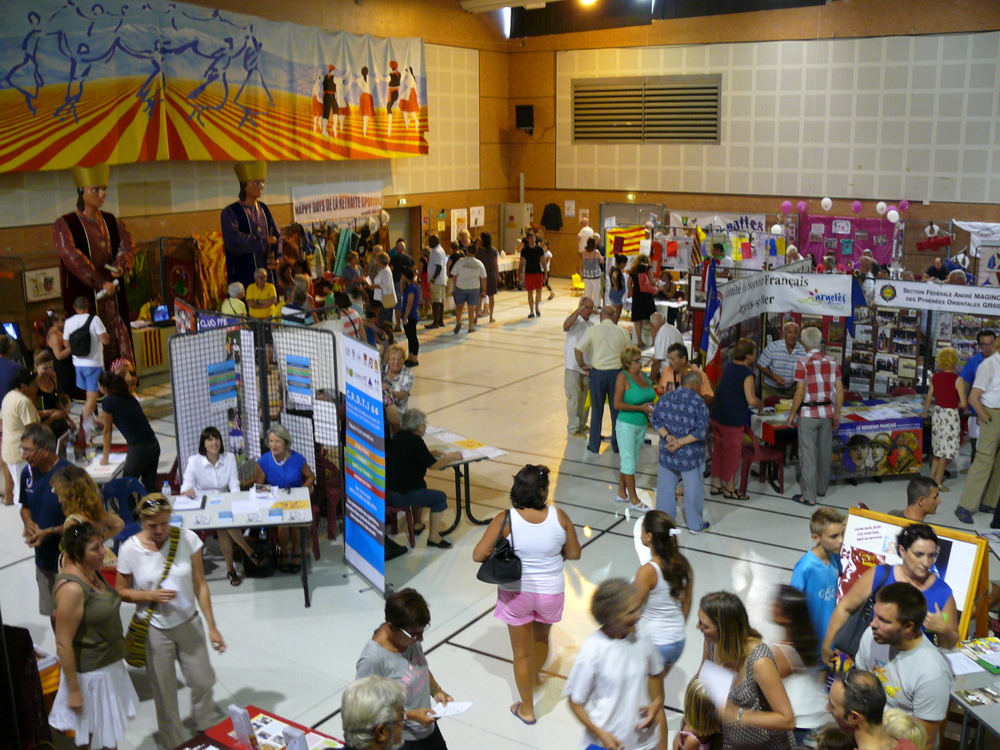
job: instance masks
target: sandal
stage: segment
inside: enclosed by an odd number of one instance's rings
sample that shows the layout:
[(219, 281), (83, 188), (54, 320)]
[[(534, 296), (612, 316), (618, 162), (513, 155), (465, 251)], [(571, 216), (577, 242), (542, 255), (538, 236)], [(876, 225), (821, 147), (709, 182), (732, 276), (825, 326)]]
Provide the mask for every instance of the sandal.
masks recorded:
[(723, 494), (723, 487), (710, 487), (710, 496), (717, 496)]
[(750, 496), (746, 493), (742, 493), (735, 489), (733, 490), (729, 490), (725, 488), (722, 488), (722, 493), (723, 497), (727, 499), (740, 500), (748, 500)]
[(806, 500), (801, 494), (795, 494), (790, 498), (793, 502), (807, 506), (815, 506), (817, 502), (813, 501), (811, 502)]
[(300, 554), (294, 554), (290, 559), (288, 566), (288, 572), (293, 574), (297, 573), (301, 571), (302, 563), (302, 558)]
[(228, 570), (227, 573), (229, 580), (231, 586), (235, 587), (240, 586), (242, 582), (242, 578), (237, 574), (235, 570)]

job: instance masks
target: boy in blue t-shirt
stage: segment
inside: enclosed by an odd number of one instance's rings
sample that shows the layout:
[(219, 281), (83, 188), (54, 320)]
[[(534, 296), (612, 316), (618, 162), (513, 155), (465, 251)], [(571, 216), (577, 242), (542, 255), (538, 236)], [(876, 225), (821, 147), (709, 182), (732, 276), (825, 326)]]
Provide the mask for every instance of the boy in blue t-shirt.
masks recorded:
[(813, 627), (820, 642), (824, 640), (829, 622), (836, 605), (836, 595), (838, 580), (841, 573), (840, 555), (845, 529), (845, 516), (837, 510), (829, 507), (821, 507), (814, 512), (810, 520), (810, 529), (812, 540), (815, 546), (800, 559), (793, 569), (790, 585), (802, 591), (805, 597)]

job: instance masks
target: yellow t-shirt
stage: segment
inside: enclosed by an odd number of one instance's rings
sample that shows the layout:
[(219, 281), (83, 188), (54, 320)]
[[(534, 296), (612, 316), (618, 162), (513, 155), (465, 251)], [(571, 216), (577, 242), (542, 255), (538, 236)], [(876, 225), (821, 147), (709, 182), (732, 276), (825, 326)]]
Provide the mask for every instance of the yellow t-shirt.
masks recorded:
[[(262, 290), (258, 287), (257, 283), (250, 284), (246, 289), (246, 298), (247, 302), (263, 300), (271, 298), (277, 299), (277, 294), (274, 285), (268, 282)], [(272, 317), (280, 313), (280, 302), (271, 308), (257, 308), (247, 305), (250, 317), (259, 319)]]
[(151, 302), (147, 301), (146, 303), (142, 305), (139, 311), (138, 316), (138, 320), (149, 322), (152, 320), (151, 315)]

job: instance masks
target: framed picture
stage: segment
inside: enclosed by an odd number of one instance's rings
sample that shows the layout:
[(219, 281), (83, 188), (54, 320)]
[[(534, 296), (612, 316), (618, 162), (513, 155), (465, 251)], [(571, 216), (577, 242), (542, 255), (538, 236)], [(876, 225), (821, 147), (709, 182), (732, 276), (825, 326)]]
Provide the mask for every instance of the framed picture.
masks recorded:
[(62, 292), (59, 266), (47, 268), (24, 271), (25, 300), (30, 303), (45, 300), (61, 298)]
[(706, 294), (702, 287), (702, 277), (698, 274), (690, 274), (690, 301), (689, 305), (691, 308), (706, 309)]

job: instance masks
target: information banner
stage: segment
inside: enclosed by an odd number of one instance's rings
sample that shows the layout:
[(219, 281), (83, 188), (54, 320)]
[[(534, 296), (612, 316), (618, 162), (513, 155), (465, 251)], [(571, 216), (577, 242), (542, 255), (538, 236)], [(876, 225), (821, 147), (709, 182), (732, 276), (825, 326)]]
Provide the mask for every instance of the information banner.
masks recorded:
[(880, 306), (904, 309), (916, 309), (939, 310), (951, 313), (996, 316), (1000, 313), (1000, 288), (900, 281), (896, 280), (876, 280), (875, 302)]
[(377, 181), (359, 183), (292, 187), (293, 220), (298, 223), (323, 222), (332, 223), (345, 222), (355, 219), (380, 215), (383, 207), (382, 185)]
[(751, 277), (733, 280), (718, 287), (722, 298), (722, 307), (720, 328), (725, 329), (743, 321), (765, 313), (778, 313), (797, 312), (811, 315), (848, 317), (852, 315), (851, 298), (853, 277), (846, 275), (820, 274), (801, 274), (781, 272), (758, 273)]
[(866, 478), (878, 476), (894, 476), (920, 473), (922, 463), (923, 421), (922, 417), (902, 417), (897, 419), (870, 421), (860, 421), (844, 420), (834, 432), (831, 471), (831, 480)]
[(671, 227), (688, 227), (696, 224), (708, 234), (715, 232), (723, 233), (736, 231), (749, 233), (751, 232), (767, 232), (766, 219), (765, 214), (734, 214), (699, 211), (678, 211), (672, 210), (669, 215)]
[(346, 506), (345, 521), (345, 560), (381, 593), (385, 594), (385, 562), (384, 543), (385, 501), (385, 438), (381, 379), (377, 349), (345, 336), (343, 342), (346, 377), (346, 426), (345, 465)]

